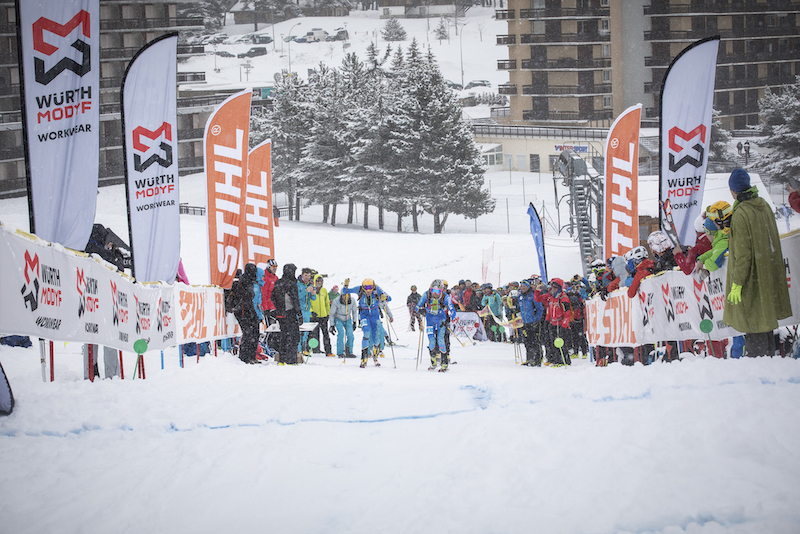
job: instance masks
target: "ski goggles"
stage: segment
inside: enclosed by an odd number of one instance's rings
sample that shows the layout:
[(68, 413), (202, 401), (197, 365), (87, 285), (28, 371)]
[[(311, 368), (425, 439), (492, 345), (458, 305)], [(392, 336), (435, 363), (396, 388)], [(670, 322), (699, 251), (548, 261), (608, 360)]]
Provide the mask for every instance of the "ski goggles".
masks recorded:
[(441, 294), (442, 290), (441, 288), (431, 288), (431, 292), (433, 295), (437, 295), (437, 296)]
[(374, 288), (374, 286), (372, 285), (366, 285), (362, 286), (362, 289), (367, 290), (373, 290)]

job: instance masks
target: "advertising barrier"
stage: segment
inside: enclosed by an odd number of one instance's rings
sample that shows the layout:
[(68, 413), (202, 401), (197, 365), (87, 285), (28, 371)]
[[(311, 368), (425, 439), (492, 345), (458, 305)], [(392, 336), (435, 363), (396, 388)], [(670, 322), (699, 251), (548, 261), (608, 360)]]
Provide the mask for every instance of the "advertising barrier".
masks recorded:
[(188, 286), (184, 284), (140, 284), (98, 257), (72, 251), (20, 231), (11, 231), (7, 226), (0, 226), (0, 314), (0, 333), (25, 335), (60, 341), (92, 343), (134, 352), (133, 344), (140, 339), (146, 340), (151, 351), (189, 342), (199, 342), (239, 335), (238, 324), (233, 316), (224, 312), (223, 289), (211, 286)]

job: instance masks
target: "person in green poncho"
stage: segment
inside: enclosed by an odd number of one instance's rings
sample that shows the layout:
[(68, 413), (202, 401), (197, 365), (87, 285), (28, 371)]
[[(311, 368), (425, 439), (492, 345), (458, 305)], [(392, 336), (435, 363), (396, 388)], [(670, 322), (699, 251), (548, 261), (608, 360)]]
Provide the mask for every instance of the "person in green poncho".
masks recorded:
[(775, 218), (767, 202), (758, 195), (757, 187), (751, 186), (749, 174), (742, 169), (734, 169), (729, 179), (729, 187), (735, 200), (732, 212), (728, 246), (729, 250), (726, 286), (727, 300), (723, 316), (724, 323), (745, 334), (746, 356), (774, 355), (775, 351), (773, 330), (778, 327), (778, 321), (792, 315), (790, 300), (783, 256)]

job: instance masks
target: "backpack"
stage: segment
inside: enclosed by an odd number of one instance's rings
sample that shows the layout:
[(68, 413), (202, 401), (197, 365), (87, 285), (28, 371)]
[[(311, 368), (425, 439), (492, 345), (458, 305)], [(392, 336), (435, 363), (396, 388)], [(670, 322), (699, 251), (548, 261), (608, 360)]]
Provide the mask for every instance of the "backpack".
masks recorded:
[(225, 307), (226, 313), (231, 313), (238, 317), (241, 315), (243, 309), (242, 302), (243, 298), (242, 293), (242, 287), (239, 280), (234, 280), (230, 289), (226, 290), (224, 294), (225, 302)]

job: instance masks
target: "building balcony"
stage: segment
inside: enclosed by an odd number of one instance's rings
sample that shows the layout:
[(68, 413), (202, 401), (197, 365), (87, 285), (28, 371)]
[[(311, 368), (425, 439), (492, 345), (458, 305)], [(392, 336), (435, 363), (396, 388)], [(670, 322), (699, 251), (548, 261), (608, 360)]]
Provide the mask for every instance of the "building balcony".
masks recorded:
[(517, 60), (498, 60), (497, 65), (497, 70), (516, 70), (517, 66)]
[(203, 18), (194, 17), (190, 18), (178, 18), (124, 19), (100, 20), (100, 31), (141, 30), (169, 29), (195, 27), (199, 29), (204, 28)]
[(177, 72), (177, 81), (180, 85), (180, 83), (204, 83), (206, 80), (206, 74), (203, 70), (198, 72)]
[(496, 40), (496, 45), (515, 45), (517, 40), (515, 34), (509, 34), (507, 35), (497, 35)]
[(522, 118), (526, 121), (584, 121), (609, 120), (613, 118), (613, 110), (598, 110), (587, 113), (562, 111), (545, 111), (543, 112), (531, 110), (523, 110)]
[(509, 10), (495, 10), (495, 16), (496, 20), (515, 20), (516, 16), (515, 10), (511, 9)]
[(522, 86), (522, 94), (534, 96), (579, 96), (612, 94), (612, 84), (598, 84), (585, 86), (583, 85), (545, 85), (541, 86), (527, 85)]
[(5, 35), (16, 36), (16, 23), (12, 22), (4, 22), (0, 24), (0, 35)]
[(765, 2), (733, 4), (728, 2), (711, 4), (704, 2), (700, 2), (688, 4), (670, 5), (663, 4), (655, 6), (649, 5), (644, 6), (644, 15), (669, 15), (692, 14), (711, 14), (734, 13), (743, 14), (748, 13), (761, 14), (766, 11), (773, 12), (789, 12), (796, 11), (797, 7), (784, 0), (773, 0)]
[(610, 7), (586, 7), (576, 8), (554, 7), (553, 8), (537, 9), (520, 9), (520, 19), (528, 19), (532, 20), (545, 19), (559, 19), (557, 18), (572, 19), (578, 17), (583, 19), (590, 18), (610, 17)]
[(611, 67), (611, 58), (593, 58), (587, 59), (564, 58), (546, 60), (526, 59), (521, 61), (521, 70), (565, 70), (569, 71), (576, 70), (591, 70)]
[(752, 52), (740, 54), (725, 54), (720, 50), (717, 61), (717, 65), (744, 64), (749, 64), (755, 62), (771, 62), (783, 60), (797, 61), (799, 53), (793, 50), (780, 50), (776, 52)]
[(517, 84), (504, 84), (498, 85), (498, 93), (502, 95), (517, 95), (518, 93)]
[(752, 88), (756, 88), (768, 86), (793, 85), (796, 81), (796, 77), (792, 75), (778, 75), (754, 78), (721, 79), (717, 78), (715, 82), (715, 90), (721, 90), (743, 89)]
[[(140, 47), (125, 47), (123, 48), (100, 48), (100, 56), (101, 60), (114, 60), (112, 59), (128, 60), (132, 59), (137, 52), (142, 48)], [(177, 49), (178, 57), (188, 57), (194, 55), (205, 55), (204, 45), (194, 45), (178, 44)], [(2, 60), (2, 56), (0, 56), (0, 61)]]
[(0, 97), (5, 96), (20, 96), (21, 84), (16, 83), (14, 84), (7, 84), (0, 87)]
[(549, 34), (520, 34), (520, 44), (530, 44), (581, 43), (603, 43), (610, 42), (610, 33), (601, 33), (571, 33)]
[(756, 37), (783, 37), (796, 36), (800, 35), (800, 28), (794, 27), (790, 28), (747, 28), (735, 30), (684, 30), (680, 31), (660, 30), (644, 31), (644, 41), (694, 41), (708, 37), (712, 37), (718, 35), (724, 39), (738, 39)]

